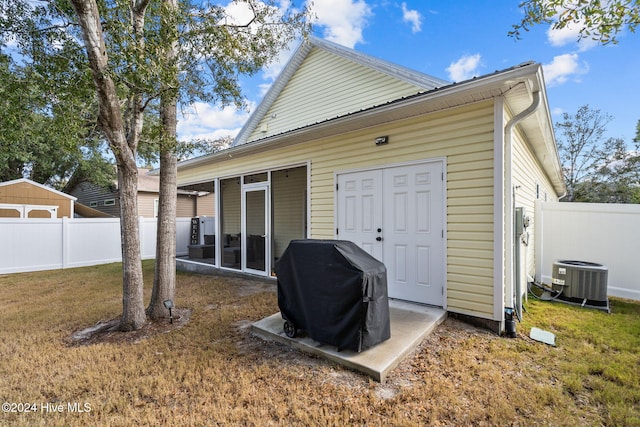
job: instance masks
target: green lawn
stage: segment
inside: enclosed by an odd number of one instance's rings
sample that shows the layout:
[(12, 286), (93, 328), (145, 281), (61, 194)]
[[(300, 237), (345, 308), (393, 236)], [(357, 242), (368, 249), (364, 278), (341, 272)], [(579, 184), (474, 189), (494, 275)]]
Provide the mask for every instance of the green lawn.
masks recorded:
[[(178, 273), (176, 307), (192, 309), (189, 323), (178, 330), (89, 345), (70, 344), (72, 333), (118, 315), (121, 309), (121, 265), (112, 264), (85, 268), (0, 276), (0, 400), (11, 405), (3, 405), (0, 425), (298, 425), (570, 425), (640, 425), (640, 303), (611, 299), (611, 313), (530, 299), (516, 339), (502, 338), (452, 319), (442, 324), (416, 351), (391, 373), (386, 383), (379, 384), (333, 364), (251, 336), (248, 325), (277, 311), (275, 286), (248, 280)], [(556, 348), (528, 339), (529, 329), (534, 326), (556, 333)], [(147, 289), (152, 279), (152, 263), (144, 262)]]

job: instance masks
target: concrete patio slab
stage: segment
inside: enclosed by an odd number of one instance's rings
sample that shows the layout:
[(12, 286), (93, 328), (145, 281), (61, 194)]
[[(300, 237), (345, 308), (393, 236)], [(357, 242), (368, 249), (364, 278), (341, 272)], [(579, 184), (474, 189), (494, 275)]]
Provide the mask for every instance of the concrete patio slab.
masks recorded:
[(290, 338), (285, 335), (283, 329), (284, 321), (279, 312), (273, 315), (254, 323), (252, 327), (252, 333), (265, 340), (279, 342), (304, 352), (322, 357), (354, 370), (367, 374), (377, 381), (384, 382), (388, 373), (419, 345), (422, 340), (435, 329), (435, 327), (446, 319), (447, 313), (443, 309), (393, 300), (389, 300), (391, 335), (390, 339), (360, 353), (344, 350), (339, 352), (336, 347), (320, 343), (306, 336)]

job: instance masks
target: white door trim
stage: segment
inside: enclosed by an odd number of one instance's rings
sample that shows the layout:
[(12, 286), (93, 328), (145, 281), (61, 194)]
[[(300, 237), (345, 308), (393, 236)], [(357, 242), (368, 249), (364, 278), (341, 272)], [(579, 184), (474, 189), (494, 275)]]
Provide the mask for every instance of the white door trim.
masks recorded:
[(341, 174), (356, 172), (361, 172), (365, 171), (383, 169), (424, 164), (439, 162), (441, 162), (443, 166), (443, 170), (447, 171), (446, 170), (446, 157), (438, 157), (416, 160), (401, 162), (368, 166), (364, 167), (345, 169), (339, 170), (334, 173), (334, 178)]
[[(241, 271), (264, 276), (269, 276), (271, 271), (271, 249), (271, 233), (270, 206), (271, 202), (270, 197), (270, 183), (266, 181), (262, 182), (249, 184), (244, 184), (241, 189), (241, 234), (242, 238), (241, 249)], [(247, 216), (246, 197), (248, 192), (261, 192), (264, 191), (265, 210), (264, 214), (265, 246), (265, 271), (250, 269), (247, 265), (247, 239), (248, 235), (247, 230)]]
[[(445, 179), (443, 181), (443, 189), (442, 212), (445, 224), (444, 223), (445, 251), (446, 249), (446, 242), (447, 232), (446, 228), (447, 223), (446, 210), (446, 182), (447, 172), (446, 168), (447, 162), (447, 157), (435, 157), (433, 158), (386, 164), (339, 170), (334, 172), (334, 224), (337, 228), (338, 220), (338, 194), (336, 190), (336, 187), (338, 183), (338, 175), (359, 172), (389, 168), (417, 165), (418, 164), (425, 164), (435, 162), (442, 162), (442, 168)], [(337, 238), (336, 228), (334, 226), (334, 238)]]
[(337, 190), (338, 178), (339, 175), (400, 167), (427, 164), (440, 163), (443, 175), (442, 184), (442, 193), (441, 200), (439, 200), (443, 223), (442, 222), (443, 253), (441, 269), (442, 273), (442, 296), (441, 305), (445, 310), (447, 307), (447, 255), (448, 251), (447, 242), (447, 212), (446, 208), (447, 190), (447, 161), (446, 157), (436, 157), (434, 158), (424, 159), (363, 167), (340, 170), (334, 172), (334, 238), (339, 239), (339, 234), (337, 231), (339, 220), (339, 195)]

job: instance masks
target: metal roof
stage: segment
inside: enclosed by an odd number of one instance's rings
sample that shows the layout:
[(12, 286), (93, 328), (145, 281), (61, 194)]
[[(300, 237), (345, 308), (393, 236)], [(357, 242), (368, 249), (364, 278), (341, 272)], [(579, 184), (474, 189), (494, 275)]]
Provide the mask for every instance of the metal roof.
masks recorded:
[[(528, 136), (534, 152), (560, 194), (565, 191), (565, 186), (554, 136), (545, 88), (541, 64), (530, 61), (515, 66), (457, 83), (452, 83), (420, 91), (413, 95), (402, 97), (391, 101), (320, 121), (257, 140), (234, 145), (223, 151), (180, 162), (179, 169), (184, 169), (208, 162), (220, 162), (229, 158), (250, 154), (256, 151), (327, 137), (371, 126), (378, 125), (450, 108), (503, 96), (508, 107), (516, 114), (526, 108), (531, 102), (533, 92), (541, 92), (542, 102), (536, 113), (523, 120), (519, 125)], [(263, 104), (269, 96), (275, 96), (267, 102), (272, 103), (290, 78), (297, 66), (290, 66), (291, 62), (283, 72), (285, 78), (277, 80), (272, 89), (276, 94), (268, 93)], [(300, 55), (296, 54), (291, 61), (301, 61)], [(259, 107), (252, 117), (261, 114)], [(243, 130), (250, 128), (248, 123)], [(256, 119), (254, 128), (260, 120)], [(261, 113), (267, 112), (268, 106)], [(337, 49), (348, 49), (338, 46)]]
[(425, 91), (451, 84), (446, 81), (357, 51), (316, 37), (311, 36), (302, 42), (290, 59), (257, 108), (251, 115), (231, 145), (236, 146), (247, 143), (250, 136), (262, 120), (269, 109), (277, 99), (282, 91), (313, 48), (318, 48), (368, 68), (423, 89)]

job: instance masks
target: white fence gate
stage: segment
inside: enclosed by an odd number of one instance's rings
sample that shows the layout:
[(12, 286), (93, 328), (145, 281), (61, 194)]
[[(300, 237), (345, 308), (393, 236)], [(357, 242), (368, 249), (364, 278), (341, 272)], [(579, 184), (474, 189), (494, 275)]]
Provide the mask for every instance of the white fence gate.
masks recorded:
[(620, 204), (566, 203), (554, 203), (536, 202), (535, 232), (536, 250), (536, 278), (546, 283), (551, 283), (551, 278), (553, 262), (557, 260), (578, 260), (602, 264), (608, 268), (608, 294), (612, 296), (640, 300), (640, 215), (640, 205)]
[[(79, 267), (121, 261), (120, 219), (116, 218), (100, 219), (22, 219), (0, 218), (0, 274)], [(140, 231), (141, 253), (143, 259), (155, 258), (156, 234), (157, 222), (155, 218), (144, 218), (139, 219)], [(177, 228), (177, 255), (187, 255), (190, 235), (190, 218), (178, 218), (176, 222)]]

